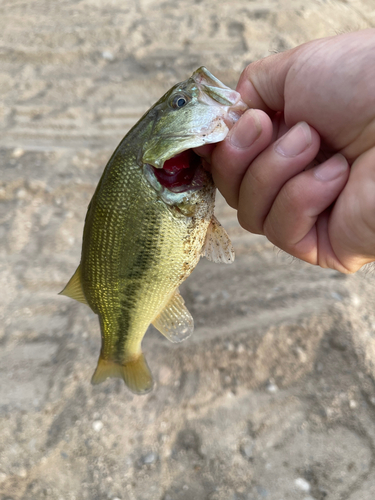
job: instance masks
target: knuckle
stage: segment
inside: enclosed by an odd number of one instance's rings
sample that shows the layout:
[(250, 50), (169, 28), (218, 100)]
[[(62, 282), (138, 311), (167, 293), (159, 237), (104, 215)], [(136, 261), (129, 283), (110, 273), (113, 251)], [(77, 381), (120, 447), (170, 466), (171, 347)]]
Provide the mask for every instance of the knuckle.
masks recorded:
[(238, 221), (241, 227), (247, 231), (256, 234), (263, 234), (261, 230), (247, 214), (240, 210), (239, 210), (237, 214)]
[(279, 234), (279, 232), (275, 226), (270, 218), (267, 218), (264, 223), (263, 228), (263, 233), (271, 243), (278, 247), (286, 251), (287, 251)]
[(270, 188), (270, 178), (268, 170), (255, 159), (248, 169), (246, 173), (246, 181), (249, 188), (247, 188), (251, 190), (252, 196), (256, 197), (260, 197), (262, 192), (267, 192)]
[(282, 209), (290, 211), (294, 209), (300, 211), (304, 208), (306, 197), (304, 193), (303, 187), (297, 178), (291, 180), (284, 185), (279, 194), (279, 203)]

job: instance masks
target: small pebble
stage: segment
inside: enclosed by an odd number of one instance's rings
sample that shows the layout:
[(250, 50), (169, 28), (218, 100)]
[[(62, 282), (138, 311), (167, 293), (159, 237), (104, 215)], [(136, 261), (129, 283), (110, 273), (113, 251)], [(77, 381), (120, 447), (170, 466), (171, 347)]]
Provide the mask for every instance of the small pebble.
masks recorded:
[(12, 153), (12, 157), (15, 158), (19, 158), (24, 155), (25, 151), (21, 148), (15, 148)]
[(356, 406), (358, 406), (356, 401), (354, 400), (350, 400), (349, 405), (351, 409), (354, 409), (358, 407)]
[(229, 342), (225, 344), (228, 351), (232, 351), (234, 350), (234, 346), (233, 343)]
[(352, 304), (355, 306), (359, 306), (361, 304), (361, 300), (357, 295), (353, 295), (352, 300)]
[(276, 393), (278, 391), (278, 387), (277, 385), (273, 383), (269, 383), (267, 386), (267, 391), (271, 393)]
[(109, 51), (103, 51), (102, 54), (102, 56), (105, 60), (112, 61), (114, 60), (114, 55)]
[(301, 490), (305, 492), (309, 492), (310, 490), (310, 484), (305, 479), (301, 478), (297, 478), (294, 482), (296, 487)]
[(93, 429), (97, 432), (100, 432), (101, 431), (103, 427), (103, 423), (99, 420), (95, 420), (97, 421), (94, 421), (92, 425)]
[(27, 472), (26, 469), (21, 469), (18, 474), (20, 477), (25, 478), (27, 476)]
[(147, 465), (149, 465), (153, 463), (157, 460), (157, 454), (153, 452), (151, 452), (142, 457), (142, 462)]
[(165, 385), (167, 385), (171, 383), (173, 379), (173, 373), (171, 369), (167, 366), (164, 365), (163, 367), (162, 365), (159, 371), (159, 380), (160, 384)]
[(26, 190), (24, 189), (19, 189), (17, 192), (17, 197), (18, 199), (22, 199), (26, 198), (27, 194)]
[(295, 351), (298, 358), (301, 363), (306, 363), (307, 359), (308, 359), (306, 354), (304, 350), (302, 348), (298, 347), (296, 347)]
[(241, 444), (240, 449), (241, 454), (246, 458), (249, 459), (253, 458), (253, 443), (249, 442), (246, 442)]

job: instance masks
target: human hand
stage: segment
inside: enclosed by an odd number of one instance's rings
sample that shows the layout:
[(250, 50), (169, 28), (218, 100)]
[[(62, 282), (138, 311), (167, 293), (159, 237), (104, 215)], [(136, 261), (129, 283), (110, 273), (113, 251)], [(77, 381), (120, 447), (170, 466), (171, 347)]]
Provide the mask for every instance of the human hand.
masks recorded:
[[(373, 29), (313, 41), (286, 52), (275, 55), (249, 65), (242, 74), (237, 87), (244, 101), (253, 108), (245, 113), (230, 131), (226, 139), (213, 148), (203, 147), (196, 151), (210, 162), (215, 183), (230, 205), (237, 209), (240, 224), (249, 231), (266, 235), (269, 240), (288, 253), (309, 263), (331, 268), (347, 273), (354, 272), (367, 263), (375, 260), (375, 30)], [(321, 165), (308, 168), (316, 156)]]

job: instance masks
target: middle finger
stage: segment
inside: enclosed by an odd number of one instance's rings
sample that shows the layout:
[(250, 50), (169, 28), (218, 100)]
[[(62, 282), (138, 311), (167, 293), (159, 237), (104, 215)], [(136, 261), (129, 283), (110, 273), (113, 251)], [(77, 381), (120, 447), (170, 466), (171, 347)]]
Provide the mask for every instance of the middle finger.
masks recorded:
[(238, 207), (238, 215), (240, 223), (244, 228), (254, 233), (264, 234), (263, 225), (269, 211), (276, 197), (286, 182), (305, 169), (315, 157), (319, 149), (320, 141), (318, 133), (305, 122), (300, 122), (293, 127), (284, 135), (265, 149), (251, 164), (244, 177), (240, 187)]

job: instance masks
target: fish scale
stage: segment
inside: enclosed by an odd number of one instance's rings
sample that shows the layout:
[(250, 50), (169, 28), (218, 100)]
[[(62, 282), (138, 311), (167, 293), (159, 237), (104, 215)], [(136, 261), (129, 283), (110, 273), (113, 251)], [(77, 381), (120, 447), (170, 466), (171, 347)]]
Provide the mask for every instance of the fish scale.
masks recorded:
[[(165, 184), (159, 182), (154, 169), (162, 168), (165, 161), (191, 148), (223, 139), (228, 131), (229, 114), (233, 118), (236, 108), (239, 115), (245, 108), (236, 92), (224, 86), (204, 68), (199, 68), (191, 78), (173, 87), (146, 113), (121, 142), (106, 166), (89, 206), (85, 222), (80, 265), (62, 293), (87, 304), (99, 316), (102, 344), (98, 365), (92, 379), (92, 383), (100, 383), (108, 377), (121, 377), (134, 393), (143, 394), (151, 390), (154, 381), (141, 350), (141, 343), (147, 329), (151, 323), (172, 342), (180, 342), (193, 332), (193, 320), (177, 289), (195, 267), (202, 255), (214, 261), (231, 262), (234, 256), (228, 236), (213, 215), (215, 190), (212, 179), (192, 154), (186, 154), (173, 170), (173, 184), (168, 184), (169, 170), (160, 178)], [(190, 173), (175, 180), (178, 167)], [(194, 159), (191, 165), (182, 163), (190, 158)]]

